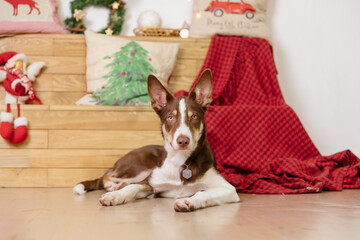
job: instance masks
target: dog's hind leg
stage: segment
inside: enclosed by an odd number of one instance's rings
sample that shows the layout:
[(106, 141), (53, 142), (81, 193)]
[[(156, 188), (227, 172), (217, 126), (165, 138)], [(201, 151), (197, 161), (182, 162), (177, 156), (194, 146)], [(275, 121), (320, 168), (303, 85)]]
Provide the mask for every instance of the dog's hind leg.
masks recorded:
[(112, 181), (108, 181), (104, 184), (104, 188), (107, 192), (111, 192), (114, 191), (119, 190), (128, 185), (130, 184), (126, 183), (117, 183)]
[(127, 203), (128, 202), (133, 201), (137, 199), (144, 198), (152, 194), (153, 193), (153, 189), (152, 188), (149, 184), (143, 183), (140, 183), (136, 184), (131, 184), (126, 186), (119, 190), (114, 191), (103, 194), (101, 198), (99, 199), (100, 203), (104, 206), (113, 206)]
[(121, 178), (111, 177), (111, 171), (108, 172), (106, 177), (103, 178), (104, 189), (108, 192), (119, 190), (126, 186), (130, 185), (128, 184), (138, 183), (143, 181), (151, 174), (151, 170), (141, 171), (137, 176), (130, 178)]

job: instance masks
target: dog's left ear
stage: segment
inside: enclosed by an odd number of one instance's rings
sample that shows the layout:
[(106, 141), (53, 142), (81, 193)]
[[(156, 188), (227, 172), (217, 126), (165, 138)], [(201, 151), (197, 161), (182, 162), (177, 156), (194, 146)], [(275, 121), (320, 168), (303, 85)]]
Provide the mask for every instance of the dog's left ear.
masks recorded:
[(194, 98), (203, 108), (207, 109), (210, 105), (212, 101), (212, 77), (211, 70), (209, 69), (205, 69), (202, 73), (198, 81), (195, 86), (192, 90), (189, 96)]
[(167, 105), (169, 101), (173, 98), (171, 94), (166, 90), (158, 79), (153, 75), (149, 75), (147, 80), (148, 82), (148, 93), (151, 101), (151, 105), (154, 110), (159, 114), (162, 109)]

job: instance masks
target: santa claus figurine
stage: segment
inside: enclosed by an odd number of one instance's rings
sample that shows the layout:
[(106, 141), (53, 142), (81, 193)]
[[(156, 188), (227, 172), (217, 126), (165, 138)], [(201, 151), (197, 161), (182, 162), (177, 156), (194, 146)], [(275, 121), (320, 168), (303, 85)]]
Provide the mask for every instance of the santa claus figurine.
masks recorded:
[[(41, 69), (45, 64), (44, 62), (35, 62), (27, 67), (28, 61), (26, 55), (22, 53), (10, 52), (5, 52), (0, 54), (0, 82), (3, 82), (3, 86), (6, 92), (5, 101), (7, 108), (7, 112), (1, 112), (0, 118), (1, 120), (0, 133), (3, 138), (8, 140), (13, 144), (18, 144), (22, 142), (26, 139), (28, 134), (27, 127), (28, 122), (26, 117), (20, 117), (20, 104), (31, 104), (35, 101), (37, 101), (41, 104), (40, 100), (36, 95), (33, 87), (32, 82), (39, 73)], [(14, 120), (14, 117), (10, 110), (12, 104), (17, 105), (17, 118)], [(14, 128), (12, 125), (13, 119), (14, 121)]]

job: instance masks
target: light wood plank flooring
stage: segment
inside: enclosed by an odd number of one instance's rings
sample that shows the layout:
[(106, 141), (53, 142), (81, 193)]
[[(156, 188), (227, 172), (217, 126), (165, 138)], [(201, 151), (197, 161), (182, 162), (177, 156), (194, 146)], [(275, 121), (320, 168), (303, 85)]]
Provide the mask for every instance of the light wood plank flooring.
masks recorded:
[(347, 190), (340, 192), (325, 192), (318, 194), (292, 195), (264, 195), (240, 194), (241, 203), (225, 205), (196, 211), (191, 213), (176, 213), (173, 209), (173, 199), (149, 198), (120, 206), (110, 207), (104, 207), (99, 204), (98, 200), (103, 191), (90, 192), (82, 196), (73, 196), (71, 188), (1, 188), (0, 193), (0, 240), (20, 240), (33, 239), (37, 240), (68, 239), (123, 239), (170, 240), (184, 239), (188, 240), (197, 239), (217, 239), (221, 240), (236, 239), (322, 239), (327, 240), (338, 239), (359, 239), (360, 233), (360, 190)]

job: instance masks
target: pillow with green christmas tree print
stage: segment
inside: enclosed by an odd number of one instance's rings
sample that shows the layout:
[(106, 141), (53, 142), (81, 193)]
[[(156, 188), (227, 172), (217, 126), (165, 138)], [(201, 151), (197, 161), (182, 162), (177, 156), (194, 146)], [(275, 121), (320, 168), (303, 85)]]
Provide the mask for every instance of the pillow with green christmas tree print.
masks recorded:
[(151, 63), (152, 59), (148, 55), (148, 51), (142, 48), (140, 44), (134, 41), (131, 41), (122, 47), (111, 56), (106, 56), (107, 59), (112, 59), (111, 63), (107, 64), (106, 67), (110, 71), (102, 77), (108, 80), (105, 85), (100, 88), (95, 90), (91, 96), (96, 103), (100, 105), (148, 105), (150, 101), (147, 90), (147, 77), (148, 75), (157, 73)]
[(77, 105), (149, 105), (150, 101), (147, 91), (147, 77), (151, 74), (155, 75), (166, 86), (175, 65), (179, 45), (172, 43), (162, 43), (142, 41), (134, 41), (114, 36), (108, 36), (87, 30), (85, 34), (87, 49), (86, 63), (87, 68), (86, 73), (86, 84), (87, 90), (90, 94), (85, 96), (76, 102)]

